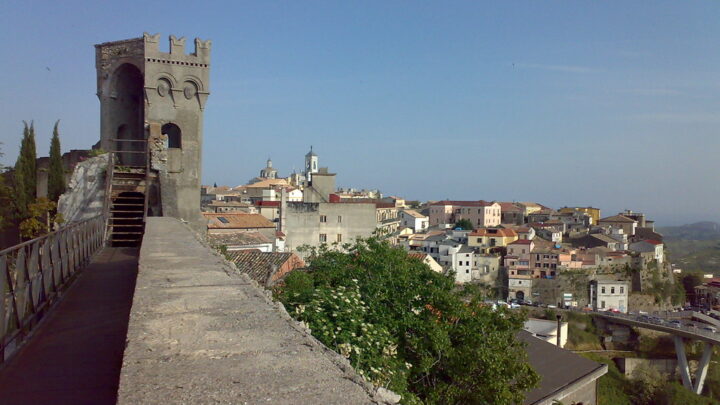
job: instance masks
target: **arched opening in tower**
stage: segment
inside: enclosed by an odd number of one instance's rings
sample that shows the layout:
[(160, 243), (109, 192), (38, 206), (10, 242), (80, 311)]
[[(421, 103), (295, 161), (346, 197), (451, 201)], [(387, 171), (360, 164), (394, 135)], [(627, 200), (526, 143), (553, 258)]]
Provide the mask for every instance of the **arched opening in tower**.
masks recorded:
[(161, 133), (168, 137), (167, 144), (167, 148), (173, 148), (182, 149), (182, 136), (180, 128), (176, 124), (172, 123), (165, 123), (161, 129)]
[(145, 152), (146, 150), (144, 124), (144, 114), (143, 75), (136, 66), (127, 63), (120, 66), (113, 75), (112, 89), (111, 96), (114, 104), (113, 113), (117, 124), (116, 135), (114, 142), (120, 164), (130, 166), (145, 166), (146, 162)]

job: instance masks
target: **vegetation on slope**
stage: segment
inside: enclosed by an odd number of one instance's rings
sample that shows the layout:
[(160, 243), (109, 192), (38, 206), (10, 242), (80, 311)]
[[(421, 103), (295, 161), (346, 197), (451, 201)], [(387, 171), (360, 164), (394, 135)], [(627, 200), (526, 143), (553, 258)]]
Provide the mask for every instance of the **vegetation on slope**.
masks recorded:
[(308, 271), (289, 273), (284, 287), (275, 291), (276, 296), (297, 319), (306, 323), (315, 337), (347, 358), (360, 374), (377, 385), (385, 386), (401, 395), (404, 404), (490, 403), (497, 404), (521, 403), (525, 392), (537, 384), (539, 378), (529, 365), (524, 345), (514, 337), (525, 322), (525, 313), (500, 309), (496, 311), (482, 304), (482, 297), (476, 289), (455, 290), (452, 278), (433, 272), (418, 259), (410, 258), (405, 251), (372, 238), (336, 249), (324, 245), (310, 255)]

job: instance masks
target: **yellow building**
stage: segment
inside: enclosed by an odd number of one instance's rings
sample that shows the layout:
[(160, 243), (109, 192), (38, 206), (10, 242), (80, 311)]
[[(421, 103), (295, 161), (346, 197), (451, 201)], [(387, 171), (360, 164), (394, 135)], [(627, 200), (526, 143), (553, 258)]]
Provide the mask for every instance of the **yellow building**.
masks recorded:
[(511, 243), (519, 238), (517, 233), (514, 229), (492, 228), (480, 228), (468, 234), (468, 246), (474, 248), (480, 248), (483, 253), (488, 253), (493, 247), (504, 247)]
[(592, 225), (597, 225), (599, 220), (601, 216), (600, 209), (591, 207), (564, 207), (559, 210), (560, 213), (564, 213), (581, 212), (588, 214), (592, 220)]

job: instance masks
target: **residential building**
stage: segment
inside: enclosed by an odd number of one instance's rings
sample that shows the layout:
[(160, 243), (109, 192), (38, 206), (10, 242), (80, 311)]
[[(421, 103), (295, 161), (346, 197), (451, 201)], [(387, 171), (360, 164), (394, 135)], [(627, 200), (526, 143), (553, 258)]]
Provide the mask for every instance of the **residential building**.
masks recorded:
[(376, 210), (377, 233), (379, 237), (389, 238), (393, 244), (395, 240), (395, 234), (400, 226), (401, 221), (398, 215), (398, 209), (394, 203), (375, 202)]
[(514, 229), (496, 228), (479, 228), (468, 234), (468, 247), (476, 248), (483, 253), (489, 253), (492, 251), (499, 251), (495, 248), (505, 247), (510, 243), (519, 239), (518, 234)]
[[(207, 221), (207, 234), (212, 243), (218, 246), (223, 245), (227, 246), (229, 250), (241, 249), (241, 246), (249, 244), (256, 244), (263, 245), (269, 241), (273, 243), (273, 250), (278, 250), (282, 247), (277, 245), (276, 240), (276, 224), (259, 214), (227, 213), (204, 213), (202, 214)], [(258, 233), (264, 236), (263, 240), (247, 241), (252, 238), (246, 235), (250, 232)]]
[(275, 222), (279, 221), (279, 213), (280, 209), (281, 201), (275, 201), (261, 200), (255, 202), (254, 206), (260, 215), (262, 215), (269, 220)]
[(471, 269), (471, 282), (480, 282), (492, 286), (496, 285), (503, 257), (498, 254), (483, 254), (476, 251), (473, 255), (473, 266)]
[(235, 201), (226, 201), (212, 200), (207, 203), (202, 205), (203, 211), (207, 212), (222, 213), (246, 213), (253, 214), (258, 212), (252, 205)]
[(401, 226), (411, 228), (415, 233), (423, 232), (427, 230), (429, 226), (429, 218), (426, 216), (419, 213), (418, 211), (410, 209), (404, 209), (399, 211), (400, 223)]
[[(281, 230), (286, 236), (286, 247), (292, 251), (304, 245), (313, 246), (318, 246), (324, 243), (352, 243), (357, 237), (366, 238), (372, 236), (376, 229), (376, 209), (374, 203), (308, 203), (288, 202), (281, 206)], [(320, 176), (313, 176), (314, 180)]]
[(711, 309), (717, 309), (720, 304), (720, 278), (714, 278), (710, 275), (711, 278), (701, 285), (694, 288), (694, 305)]
[(579, 212), (587, 214), (591, 218), (590, 225), (597, 225), (600, 217), (601, 210), (597, 208), (591, 207), (564, 207), (558, 210), (561, 213), (572, 213)]
[(603, 247), (607, 248), (612, 251), (618, 250), (619, 245), (622, 243), (618, 241), (609, 236), (602, 234), (589, 234), (578, 238), (571, 239), (570, 242), (574, 247), (581, 247), (588, 248), (599, 247)]
[(534, 242), (530, 240), (519, 239), (507, 245), (507, 254), (504, 259), (508, 272), (508, 278), (509, 298), (514, 298), (522, 300), (530, 298), (532, 293), (532, 280), (534, 277), (533, 271), (530, 266), (531, 252), (534, 247)]
[(531, 212), (526, 215), (528, 223), (537, 223), (546, 222), (552, 219), (557, 213), (556, 211), (550, 208), (545, 207), (538, 210)]
[(635, 234), (635, 230), (637, 226), (637, 221), (628, 217), (621, 215), (616, 215), (609, 217), (603, 218), (598, 221), (598, 225), (601, 227), (607, 227), (623, 229), (623, 232), (630, 237)]
[(475, 201), (451, 201), (447, 200), (433, 203), (430, 206), (430, 226), (435, 226), (447, 228), (452, 226), (459, 221), (463, 219), (469, 220), (474, 227), (494, 227), (500, 225), (501, 219), (501, 210), (500, 205), (496, 202), (488, 202), (483, 200)]
[(216, 234), (231, 233), (239, 231), (260, 231), (272, 236), (274, 236), (276, 228), (275, 224), (259, 214), (231, 213), (202, 213), (207, 221), (208, 234)]
[(521, 225), (526, 223), (525, 210), (524, 208), (514, 203), (510, 202), (498, 202), (501, 208), (501, 223), (511, 225)]
[(640, 252), (652, 252), (654, 260), (656, 260), (658, 264), (662, 264), (664, 260), (664, 252), (663, 248), (664, 246), (662, 242), (655, 240), (645, 240), (636, 242), (629, 245), (629, 249), (633, 251)]
[[(449, 248), (447, 253), (451, 256), (450, 261), (451, 267), (455, 272), (455, 279), (456, 283), (468, 283), (473, 281), (472, 275), (474, 255), (473, 249), (470, 248), (466, 245), (460, 244), (457, 249)], [(447, 241), (441, 244), (441, 248), (448, 245)]]
[(590, 291), (591, 303), (593, 310), (599, 311), (610, 310), (617, 310), (623, 313), (628, 313), (628, 299), (630, 284), (628, 281), (609, 279), (600, 279), (591, 281), (590, 286)]
[(387, 203), (391, 203), (398, 208), (406, 208), (406, 202), (403, 198), (395, 196), (390, 196), (388, 197), (384, 197), (380, 199), (380, 202)]
[(561, 243), (563, 238), (563, 232), (556, 229), (556, 227), (550, 226), (545, 227), (540, 227), (536, 228), (537, 235), (543, 238), (551, 241), (557, 243)]
[(433, 259), (429, 254), (420, 252), (414, 252), (412, 251), (407, 254), (411, 257), (417, 259), (421, 261), (425, 264), (433, 271), (440, 273), (444, 271), (442, 266)]
[(270, 287), (290, 272), (296, 269), (306, 267), (304, 262), (297, 254), (290, 252), (263, 252), (252, 250), (241, 250), (227, 253), (228, 259), (234, 263), (240, 272), (245, 273), (262, 286), (266, 287)]

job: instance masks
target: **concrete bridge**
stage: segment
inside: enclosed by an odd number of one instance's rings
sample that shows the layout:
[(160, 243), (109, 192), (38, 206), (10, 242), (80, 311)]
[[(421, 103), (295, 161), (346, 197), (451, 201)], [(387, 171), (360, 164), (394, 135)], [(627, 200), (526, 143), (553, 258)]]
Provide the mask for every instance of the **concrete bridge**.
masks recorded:
[[(679, 327), (672, 326), (666, 323), (656, 323), (636, 315), (601, 313), (594, 313), (595, 316), (601, 317), (612, 323), (653, 330), (673, 335), (674, 344), (681, 377), (684, 387), (698, 394), (702, 392), (704, 381), (707, 374), (714, 345), (720, 344), (720, 333), (704, 330), (700, 327), (689, 327), (685, 326)], [(696, 340), (704, 342), (703, 353), (699, 362), (694, 381), (691, 378), (684, 343), (688, 340)], [(706, 321), (705, 317), (715, 322), (715, 319), (696, 312), (684, 314), (684, 318), (691, 318)], [(674, 318), (681, 318), (678, 313)]]

